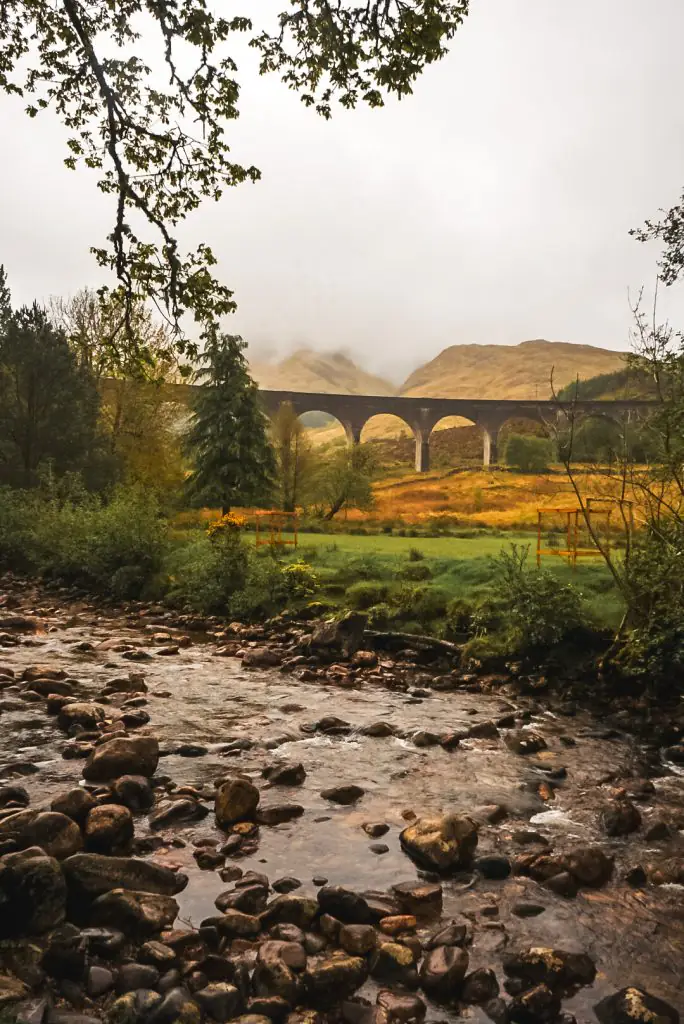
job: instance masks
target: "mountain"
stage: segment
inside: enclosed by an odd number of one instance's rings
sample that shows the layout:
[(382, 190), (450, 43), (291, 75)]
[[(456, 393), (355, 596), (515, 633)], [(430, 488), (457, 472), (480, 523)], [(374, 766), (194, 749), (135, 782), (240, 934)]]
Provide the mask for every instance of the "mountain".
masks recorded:
[(583, 345), (539, 339), (522, 342), (514, 346), (486, 345), (456, 345), (446, 348), (434, 359), (415, 370), (399, 389), (399, 394), (408, 397), (430, 397), (528, 399), (551, 397), (550, 377), (553, 370), (554, 385), (558, 389), (573, 382), (578, 376), (583, 379), (614, 372), (624, 367), (624, 353)]
[(251, 362), (251, 371), (259, 386), (266, 390), (290, 390), (294, 391), (349, 394), (392, 395), (396, 393), (396, 389), (386, 381), (361, 369), (348, 357), (340, 353), (318, 353), (308, 349), (300, 349), (278, 363)]

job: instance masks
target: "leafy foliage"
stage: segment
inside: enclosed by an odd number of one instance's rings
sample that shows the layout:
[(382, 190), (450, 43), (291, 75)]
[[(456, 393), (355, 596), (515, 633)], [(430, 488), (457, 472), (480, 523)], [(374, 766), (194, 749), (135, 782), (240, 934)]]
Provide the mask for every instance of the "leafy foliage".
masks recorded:
[(586, 623), (581, 594), (573, 584), (560, 581), (558, 577), (546, 569), (528, 568), (529, 546), (520, 547), (514, 544), (507, 550), (503, 550), (494, 562), (493, 594), (490, 602), (484, 602), (474, 611), (472, 621), (475, 633), (480, 637), (492, 633), (498, 636), (501, 648), (511, 654), (523, 654), (533, 652), (547, 652)]
[(330, 116), (333, 98), (350, 108), (360, 101), (379, 107), (386, 93), (405, 95), (425, 66), (443, 57), (446, 44), (468, 13), (468, 0), (374, 0), (361, 6), (347, 0), (293, 0), (273, 25), (253, 25), (251, 18), (232, 12), (228, 18), (214, 14), (205, 0), (112, 0), (107, 4), (90, 0), (3, 0), (0, 22), (0, 89), (27, 98), (27, 113), (33, 118), (45, 109), (55, 111), (68, 129), (66, 166), (83, 165), (98, 172), (98, 187), (114, 201), (113, 227), (105, 245), (93, 248), (99, 266), (116, 274), (124, 310), (123, 330), (129, 334), (136, 297), (151, 298), (173, 324), (181, 350), (194, 351), (180, 334), (182, 317), (189, 312), (209, 339), (223, 316), (235, 309), (231, 291), (212, 275), (216, 259), (207, 243), (183, 253), (176, 228), (205, 199), (219, 200), (225, 189), (260, 177), (257, 167), (241, 165), (232, 159), (225, 129), (238, 115), (238, 69), (233, 54), (240, 36), (261, 54), (260, 73), (275, 72), (324, 116)]
[(188, 481), (188, 494), (195, 505), (214, 507), (219, 505), (225, 512), (233, 505), (260, 505), (268, 500), (273, 487), (274, 463), (273, 453), (267, 439), (266, 420), (259, 404), (257, 387), (249, 376), (243, 352), (244, 344), (238, 336), (216, 335), (204, 353), (198, 377), (202, 383), (194, 403), (194, 417), (186, 439), (186, 450), (194, 466)]
[(160, 518), (156, 501), (148, 492), (138, 489), (117, 488), (109, 502), (86, 491), (75, 477), (45, 491), (25, 491), (0, 488), (0, 565), (11, 568), (22, 568), (81, 585), (99, 593), (120, 598), (138, 598), (150, 580), (161, 570), (167, 549), (166, 526)]
[(523, 472), (542, 472), (547, 469), (549, 464), (553, 459), (553, 444), (546, 438), (529, 435), (511, 434), (508, 438), (504, 451), (504, 457), (506, 464)]
[(275, 455), (276, 465), (277, 500), (279, 508), (288, 512), (294, 512), (299, 505), (306, 503), (310, 487), (312, 471), (315, 467), (315, 457), (305, 429), (291, 404), (286, 402), (282, 404), (271, 424), (271, 437)]
[(58, 473), (87, 468), (94, 470), (103, 444), (98, 424), (100, 403), (95, 381), (87, 367), (79, 365), (63, 333), (55, 329), (44, 310), (35, 304), (31, 307), (23, 307), (7, 319), (4, 331), (0, 335), (0, 480), (25, 487), (36, 485), (40, 466), (51, 462)]
[(327, 520), (332, 520), (341, 510), (353, 508), (364, 510), (371, 508), (373, 504), (372, 479), (374, 468), (373, 454), (369, 448), (359, 445), (348, 447), (333, 447), (321, 459), (311, 483), (312, 503), (318, 515)]

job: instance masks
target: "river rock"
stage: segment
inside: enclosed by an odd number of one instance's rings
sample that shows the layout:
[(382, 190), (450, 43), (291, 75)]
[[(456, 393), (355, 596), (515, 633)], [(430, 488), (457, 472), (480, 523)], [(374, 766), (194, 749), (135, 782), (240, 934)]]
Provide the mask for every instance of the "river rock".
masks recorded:
[(527, 755), (536, 753), (547, 748), (547, 743), (542, 735), (531, 730), (522, 729), (508, 733), (505, 737), (505, 742), (509, 749), (515, 753), (521, 755)]
[(191, 797), (180, 797), (160, 804), (157, 810), (149, 817), (149, 825), (151, 829), (156, 830), (164, 829), (176, 824), (199, 821), (209, 815), (209, 810), (197, 800)]
[(434, 998), (440, 1000), (452, 999), (459, 993), (468, 968), (469, 960), (467, 952), (462, 947), (441, 945), (429, 951), (422, 962), (420, 970), (420, 983), (425, 992)]
[(90, 997), (96, 998), (113, 989), (115, 979), (113, 973), (108, 969), (101, 966), (94, 965), (88, 968), (86, 979), (86, 991)]
[(485, 1004), (496, 998), (499, 994), (499, 984), (495, 972), (488, 968), (479, 968), (465, 976), (461, 992), (461, 998), (465, 1004)]
[(49, 679), (38, 678), (27, 684), (26, 690), (39, 694), (44, 697), (54, 695), (64, 697), (72, 697), (74, 690), (72, 683), (65, 679), (60, 681)]
[(267, 647), (260, 647), (246, 651), (242, 659), (242, 665), (246, 668), (265, 668), (277, 666), (281, 664), (282, 658), (278, 652)]
[(144, 675), (140, 672), (132, 672), (124, 677), (118, 677), (108, 681), (105, 685), (104, 692), (109, 693), (145, 693), (149, 690), (146, 684)]
[(53, 799), (50, 810), (67, 816), (81, 826), (87, 817), (88, 813), (96, 806), (96, 800), (89, 791), (82, 787), (76, 787)]
[(35, 847), (0, 857), (0, 937), (11, 937), (21, 934), (36, 934), (55, 928), (65, 919), (67, 888), (59, 863), (55, 859), (46, 855), (42, 849)]
[(364, 634), (367, 623), (367, 617), (359, 612), (349, 612), (337, 619), (331, 620), (323, 623), (316, 628), (309, 641), (309, 649), (313, 651), (319, 651), (329, 656), (341, 655), (345, 659), (351, 658), (362, 646)]
[(408, 946), (394, 942), (381, 942), (372, 957), (370, 964), (370, 972), (374, 979), (388, 983), (396, 983), (411, 988), (417, 987), (418, 980), (416, 970), (414, 953)]
[(21, 676), (21, 680), (31, 682), (38, 679), (64, 680), (67, 676), (64, 670), (44, 665), (38, 665), (25, 668)]
[(440, 872), (452, 870), (466, 866), (470, 863), (478, 841), (477, 828), (472, 820), (464, 816), (452, 814), (438, 818), (418, 819), (406, 827), (400, 834), (400, 841), (403, 849), (411, 858), (421, 865)]
[(103, 804), (92, 808), (86, 820), (84, 830), (87, 850), (98, 853), (117, 854), (125, 852), (129, 847), (134, 834), (134, 825), (131, 813), (127, 808), (117, 804)]
[(614, 860), (599, 847), (593, 846), (575, 848), (563, 855), (563, 864), (566, 869), (580, 884), (592, 887), (599, 887), (606, 883), (612, 876), (614, 865)]
[(492, 854), (477, 858), (475, 862), (475, 867), (486, 879), (499, 880), (507, 878), (511, 872), (511, 864), (509, 858), (503, 855)]
[(28, 791), (24, 787), (15, 785), (8, 785), (4, 786), (0, 786), (0, 809), (5, 809), (10, 807), (20, 809), (28, 807), (30, 801), (30, 797)]
[(215, 927), (220, 935), (230, 939), (235, 938), (253, 938), (261, 932), (262, 922), (259, 916), (249, 914), (234, 909), (230, 909), (221, 915), (208, 918), (202, 922), (203, 927), (208, 926)]
[(340, 928), (338, 938), (339, 945), (347, 953), (353, 956), (365, 956), (376, 948), (378, 939), (376, 931), (371, 925), (363, 924), (345, 924)]
[(140, 775), (148, 777), (152, 776), (156, 770), (159, 758), (159, 745), (156, 737), (146, 736), (116, 737), (96, 747), (89, 756), (83, 770), (84, 778), (90, 781), (107, 781), (126, 775)]
[(339, 886), (325, 886), (318, 890), (317, 898), (322, 913), (330, 915), (340, 921), (351, 924), (365, 924), (372, 920), (368, 904), (362, 896), (352, 891)]
[(503, 957), (503, 969), (508, 976), (522, 979), (528, 986), (542, 982), (550, 988), (563, 991), (592, 983), (596, 975), (595, 965), (588, 955), (569, 952), (563, 950), (543, 947), (533, 947)]
[(177, 916), (179, 908), (177, 902), (169, 896), (128, 890), (120, 888), (106, 893), (94, 900), (90, 910), (90, 920), (93, 925), (109, 925), (137, 938), (147, 938), (160, 932), (171, 925)]
[(261, 805), (258, 809), (256, 815), (257, 822), (264, 825), (271, 826), (282, 824), (302, 816), (304, 812), (304, 806), (294, 803), (284, 803), (282, 804)]
[(368, 975), (368, 968), (364, 959), (359, 957), (352, 957), (345, 954), (334, 954), (328, 957), (310, 959), (303, 977), (305, 988), (309, 1002), (318, 1008), (332, 1006), (349, 997), (364, 983)]
[(395, 1021), (401, 1024), (408, 1024), (408, 1022), (422, 1022), (426, 1014), (426, 1005), (420, 997), (414, 994), (383, 989), (378, 992), (376, 1003), (385, 1011), (390, 1021)]
[(123, 775), (116, 779), (111, 786), (112, 796), (112, 801), (126, 807), (134, 814), (147, 810), (154, 805), (155, 798), (153, 789), (148, 779), (144, 776), (132, 775)]
[(637, 987), (627, 987), (612, 995), (605, 998), (593, 1007), (600, 1024), (680, 1024), (680, 1015), (676, 1009), (662, 1000)]
[(638, 830), (641, 825), (641, 814), (633, 803), (626, 798), (612, 801), (603, 808), (600, 815), (602, 827), (607, 835), (614, 837), (627, 835)]
[(141, 989), (154, 989), (159, 979), (159, 971), (151, 965), (132, 962), (123, 964), (119, 970), (116, 985), (117, 992), (124, 993)]
[(215, 799), (215, 812), (217, 824), (222, 828), (226, 828), (235, 823), (253, 818), (261, 797), (259, 791), (248, 779), (238, 777), (224, 782), (217, 788)]
[(145, 1018), (146, 1024), (174, 1024), (201, 1024), (201, 1013), (199, 1007), (192, 999), (186, 989), (178, 987), (172, 989), (165, 994), (163, 998)]
[(306, 771), (301, 763), (287, 762), (283, 762), (266, 766), (263, 770), (262, 775), (272, 785), (294, 786), (302, 784), (306, 777)]
[(194, 993), (194, 998), (202, 1010), (213, 1020), (221, 1024), (230, 1020), (238, 1015), (243, 1006), (243, 999), (241, 994), (235, 986), (226, 982), (215, 982)]
[(62, 859), (76, 853), (83, 845), (80, 831), (76, 823), (70, 818), (63, 814), (51, 811), (40, 812), (25, 810), (9, 815), (0, 821), (0, 840), (13, 843), (18, 848), (40, 847), (49, 856)]
[(268, 892), (267, 887), (256, 885), (250, 885), (240, 888), (236, 888), (219, 894), (214, 901), (217, 908), (223, 913), (229, 910), (235, 910), (249, 914), (259, 914), (263, 912), (266, 906)]
[(299, 982), (293, 971), (287, 966), (279, 956), (273, 953), (260, 957), (255, 968), (252, 981), (255, 995), (259, 997), (270, 997), (274, 996), (282, 999), (291, 1006), (296, 1005), (299, 989)]
[(319, 794), (325, 799), (338, 804), (345, 805), (349, 805), (356, 802), (363, 796), (365, 792), (360, 786), (353, 784), (346, 784), (325, 789)]
[(467, 918), (464, 917), (443, 923), (431, 934), (426, 943), (425, 948), (429, 950), (441, 945), (447, 945), (462, 946), (468, 944), (471, 940), (472, 926)]
[(317, 900), (307, 896), (292, 894), (284, 894), (278, 896), (269, 903), (261, 916), (262, 921), (266, 927), (278, 924), (293, 924), (300, 928), (307, 929), (319, 914), (319, 904)]
[(99, 724), (105, 721), (106, 713), (106, 708), (100, 704), (94, 703), (77, 701), (63, 705), (57, 717), (57, 722), (60, 728), (68, 733), (74, 726), (83, 731), (90, 731), (96, 729)]
[(115, 888), (169, 896), (180, 892), (187, 884), (187, 877), (168, 868), (149, 861), (126, 857), (110, 857), (95, 853), (81, 853), (64, 860), (63, 868), (71, 898), (79, 904), (90, 901)]
[(558, 1019), (561, 1008), (560, 997), (548, 987), (542, 983), (524, 992), (513, 999), (508, 1007), (508, 1020), (516, 1024), (550, 1024)]

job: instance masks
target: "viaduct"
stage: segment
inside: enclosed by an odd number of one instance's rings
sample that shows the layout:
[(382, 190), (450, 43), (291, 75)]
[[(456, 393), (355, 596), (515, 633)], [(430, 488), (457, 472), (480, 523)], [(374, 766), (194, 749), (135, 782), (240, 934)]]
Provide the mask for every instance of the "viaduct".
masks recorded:
[(457, 416), (462, 417), (481, 427), (483, 434), (483, 466), (488, 466), (498, 460), (497, 442), (500, 428), (510, 419), (525, 418), (546, 425), (557, 420), (564, 410), (573, 410), (577, 417), (602, 416), (618, 422), (647, 413), (657, 404), (647, 400), (599, 400), (568, 402), (549, 400), (498, 400), (354, 395), (261, 390), (260, 397), (267, 413), (272, 417), (283, 403), (290, 403), (298, 415), (310, 412), (322, 412), (334, 416), (343, 426), (350, 444), (359, 444), (363, 427), (370, 418), (380, 414), (393, 415), (403, 420), (412, 432), (415, 439), (415, 467), (418, 472), (427, 472), (430, 465), (430, 436), (437, 423), (445, 417)]

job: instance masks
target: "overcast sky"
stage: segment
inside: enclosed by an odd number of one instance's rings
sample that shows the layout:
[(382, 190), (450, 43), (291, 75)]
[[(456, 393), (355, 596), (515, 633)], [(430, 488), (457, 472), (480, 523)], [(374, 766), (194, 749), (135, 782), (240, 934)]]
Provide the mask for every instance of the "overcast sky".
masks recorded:
[[(630, 321), (627, 292), (654, 283), (657, 249), (631, 240), (627, 231), (676, 201), (684, 184), (684, 121), (683, 0), (471, 0), (472, 12), (453, 42), (449, 56), (419, 79), (413, 97), (380, 110), (339, 111), (331, 122), (322, 121), (274, 78), (244, 80), (241, 120), (232, 128), (235, 158), (260, 166), (264, 177), (258, 185), (243, 185), (194, 216), (186, 240), (210, 242), (219, 258), (221, 275), (235, 290), (239, 308), (230, 328), (241, 332), (257, 354), (300, 346), (346, 351), (371, 370), (398, 379), (451, 343), (515, 343), (535, 336), (625, 349)], [(63, 169), (63, 133), (49, 117), (25, 119), (19, 103), (3, 99), (0, 224), (0, 262), (5, 262), (16, 301), (67, 293), (102, 283), (88, 250), (109, 229), (111, 209), (88, 173)], [(660, 309), (684, 327), (684, 284), (664, 294)]]

